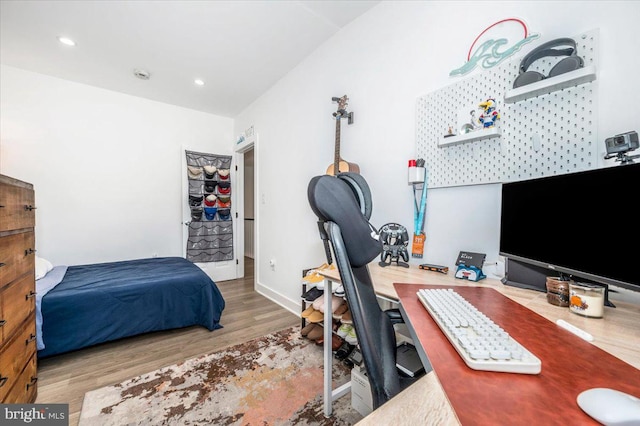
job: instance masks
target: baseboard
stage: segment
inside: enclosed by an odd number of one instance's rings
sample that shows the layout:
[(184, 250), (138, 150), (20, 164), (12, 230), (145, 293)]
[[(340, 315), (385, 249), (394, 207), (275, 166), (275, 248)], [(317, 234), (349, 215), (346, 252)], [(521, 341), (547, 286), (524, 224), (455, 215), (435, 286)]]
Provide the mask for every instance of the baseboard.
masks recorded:
[(288, 310), (299, 317), (301, 313), (301, 300), (293, 300), (279, 293), (274, 291), (258, 282), (255, 282), (255, 291), (277, 304)]

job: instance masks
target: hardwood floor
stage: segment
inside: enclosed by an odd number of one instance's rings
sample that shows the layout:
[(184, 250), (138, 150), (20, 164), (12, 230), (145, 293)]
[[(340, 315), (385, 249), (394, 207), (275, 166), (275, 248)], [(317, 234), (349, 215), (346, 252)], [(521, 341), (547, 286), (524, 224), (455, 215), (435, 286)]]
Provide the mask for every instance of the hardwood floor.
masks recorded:
[(253, 259), (245, 258), (245, 275), (243, 279), (225, 281), (216, 283), (227, 302), (220, 321), (224, 328), (209, 332), (205, 327), (195, 326), (182, 329), (151, 333), (124, 339), (40, 360), (38, 367), (38, 394), (36, 403), (69, 403), (70, 426), (78, 425), (84, 394), (91, 390), (121, 382), (125, 380), (199, 355), (213, 352), (291, 326), (299, 325), (300, 318), (254, 291)]

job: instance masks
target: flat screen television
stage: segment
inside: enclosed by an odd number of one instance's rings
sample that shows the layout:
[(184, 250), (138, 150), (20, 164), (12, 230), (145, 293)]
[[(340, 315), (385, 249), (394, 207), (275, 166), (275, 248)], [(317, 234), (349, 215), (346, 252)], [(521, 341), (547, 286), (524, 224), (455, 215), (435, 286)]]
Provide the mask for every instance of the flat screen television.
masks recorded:
[(502, 184), (499, 253), (507, 259), (533, 266), (578, 280), (622, 287), (640, 292), (640, 210), (637, 206), (640, 199), (640, 164), (627, 164)]

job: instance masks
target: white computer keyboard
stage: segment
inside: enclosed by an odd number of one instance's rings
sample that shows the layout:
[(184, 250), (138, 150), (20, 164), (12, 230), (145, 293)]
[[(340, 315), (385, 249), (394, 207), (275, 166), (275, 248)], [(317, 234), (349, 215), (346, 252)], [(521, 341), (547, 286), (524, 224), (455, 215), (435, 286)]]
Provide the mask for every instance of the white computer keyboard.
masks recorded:
[(417, 294), (419, 299), (467, 365), (473, 369), (478, 370), (527, 374), (538, 374), (541, 370), (541, 361), (468, 301), (452, 289), (420, 289)]

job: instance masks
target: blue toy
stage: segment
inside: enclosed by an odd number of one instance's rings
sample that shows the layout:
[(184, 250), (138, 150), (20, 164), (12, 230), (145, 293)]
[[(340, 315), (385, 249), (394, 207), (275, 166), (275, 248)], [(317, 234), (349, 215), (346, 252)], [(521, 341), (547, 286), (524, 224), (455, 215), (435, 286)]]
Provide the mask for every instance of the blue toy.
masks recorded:
[(478, 121), (482, 124), (484, 128), (490, 128), (496, 125), (496, 121), (500, 118), (500, 114), (496, 110), (496, 103), (494, 99), (490, 98), (483, 102), (478, 105), (483, 109)]

